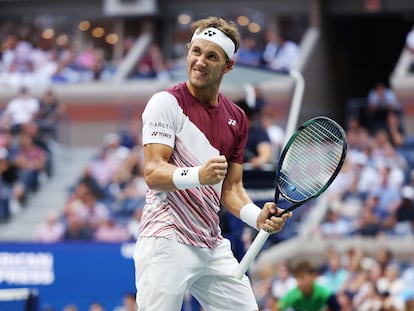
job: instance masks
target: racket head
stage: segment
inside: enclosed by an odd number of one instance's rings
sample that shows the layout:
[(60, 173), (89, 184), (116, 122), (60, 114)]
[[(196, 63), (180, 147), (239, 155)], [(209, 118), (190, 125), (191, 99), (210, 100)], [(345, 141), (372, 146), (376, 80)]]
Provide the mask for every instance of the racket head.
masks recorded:
[(347, 142), (345, 132), (338, 123), (325, 116), (318, 116), (307, 121), (299, 127), (286, 144), (282, 151), (276, 172), (276, 181), (275, 202), (277, 202), (280, 194), (287, 200), (295, 204), (295, 208), (305, 202), (318, 196), (326, 190), (336, 177), (341, 169), (347, 152)]

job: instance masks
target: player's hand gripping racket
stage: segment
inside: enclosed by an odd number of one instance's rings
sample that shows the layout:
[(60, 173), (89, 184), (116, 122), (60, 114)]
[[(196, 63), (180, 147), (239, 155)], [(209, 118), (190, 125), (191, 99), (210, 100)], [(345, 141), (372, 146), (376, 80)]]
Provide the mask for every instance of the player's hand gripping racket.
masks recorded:
[[(292, 211), (306, 202), (318, 196), (325, 191), (335, 178), (339, 172), (343, 164), (347, 150), (347, 142), (344, 130), (334, 121), (325, 116), (320, 116), (309, 120), (299, 127), (286, 144), (281, 154), (276, 172), (276, 182), (274, 203), (278, 203), (280, 194), (292, 204), (281, 213), (282, 214)], [(266, 241), (270, 234), (262, 228), (259, 232), (252, 244), (242, 259), (238, 268), (234, 274), (240, 280)]]

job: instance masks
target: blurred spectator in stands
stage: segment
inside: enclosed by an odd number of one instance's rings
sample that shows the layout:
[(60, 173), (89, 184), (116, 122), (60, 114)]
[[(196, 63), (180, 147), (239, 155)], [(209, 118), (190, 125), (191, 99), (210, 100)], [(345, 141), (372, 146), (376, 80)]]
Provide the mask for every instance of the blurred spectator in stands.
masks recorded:
[(359, 249), (354, 249), (352, 248), (347, 251), (347, 260), (344, 267), (347, 271), (347, 276), (342, 285), (337, 292), (342, 293), (347, 296), (352, 300), (358, 293), (360, 289), (369, 279), (369, 270), (363, 264), (365, 256), (364, 252)]
[(390, 248), (386, 246), (379, 247), (376, 251), (374, 258), (376, 262), (378, 265), (379, 270), (378, 271), (378, 277), (384, 277), (385, 275), (386, 270), (389, 265), (392, 264), (396, 263), (396, 261), (395, 256), (393, 252)]
[(0, 120), (1, 126), (4, 129), (9, 130), (12, 134), (16, 134), (20, 133), (22, 125), (33, 121), (38, 110), (40, 105), (38, 99), (30, 95), (29, 91), (26, 87), (22, 87), (19, 91), (16, 97), (15, 97), (8, 102)]
[(27, 73), (33, 71), (33, 64), (30, 56), (33, 49), (33, 45), (29, 38), (29, 32), (28, 28), (23, 27), (20, 31), (20, 36), (15, 48), (15, 56), (12, 65), (12, 72)]
[[(263, 58), (265, 62), (265, 66), (271, 69), (279, 71), (289, 72), (294, 66), (297, 59), (299, 55), (299, 46), (294, 42), (288, 39), (288, 37), (282, 31), (275, 33), (269, 31), (267, 34), (267, 43), (264, 51)], [(271, 53), (274, 49), (277, 45), (276, 51), (272, 55)]]
[(286, 293), (297, 285), (297, 282), (291, 272), (287, 262), (285, 261), (281, 261), (276, 264), (276, 275), (272, 278), (271, 287), (271, 295), (278, 300), (286, 294)]
[(1, 62), (5, 72), (8, 73), (13, 71), (13, 65), (15, 57), (17, 43), (18, 43), (19, 39), (17, 35), (13, 33), (6, 35), (3, 39), (1, 43)]
[(136, 147), (137, 146), (141, 146), (141, 128), (142, 124), (140, 118), (138, 117), (133, 117), (132, 119), (128, 121), (127, 128), (122, 130), (118, 133), (120, 137), (120, 144), (130, 149), (132, 149)]
[(380, 174), (380, 184), (376, 188), (373, 193), (369, 194), (369, 198), (371, 198), (376, 201), (375, 205), (372, 211), (379, 219), (383, 229), (391, 229), (386, 227), (387, 220), (394, 212), (401, 203), (401, 189), (400, 184), (394, 185), (392, 179), (392, 172), (393, 168), (389, 165), (385, 165), (379, 168)]
[(120, 306), (115, 307), (114, 311), (135, 311), (139, 310), (136, 301), (136, 296), (134, 292), (126, 292), (122, 298), (122, 305)]
[(160, 48), (157, 44), (153, 43), (148, 47), (147, 53), (143, 57), (138, 63), (135, 70), (134, 75), (135, 78), (156, 79), (154, 78), (164, 81), (168, 81), (170, 78), (168, 72), (168, 67), (165, 60)]
[(49, 89), (40, 100), (39, 104), (39, 108), (35, 116), (35, 121), (38, 126), (39, 130), (39, 135), (47, 141), (49, 137), (57, 141), (57, 131), (59, 122), (63, 117), (66, 111), (66, 107), (64, 104), (60, 103), (53, 90)]
[(265, 46), (263, 52), (262, 51), (261, 62), (262, 64), (268, 66), (273, 59), (279, 47), (279, 44), (277, 36), (275, 31), (271, 30), (267, 30), (265, 34)]
[(261, 59), (261, 51), (258, 46), (257, 38), (252, 35), (245, 35), (242, 39), (240, 46), (235, 56), (236, 64), (241, 64), (253, 66), (259, 66)]
[(404, 289), (404, 282), (401, 276), (400, 266), (396, 263), (391, 263), (386, 266), (385, 271), (383, 276), (378, 279), (376, 285), (380, 293), (387, 298), (384, 304), (386, 303), (388, 308), (393, 307), (398, 310), (403, 310), (403, 303), (402, 296)]
[(367, 99), (368, 108), (369, 128), (372, 135), (378, 130), (387, 128), (387, 118), (390, 111), (396, 112), (401, 119), (402, 115), (402, 109), (401, 104), (396, 97), (394, 91), (390, 88), (386, 86), (384, 82), (377, 82), (374, 87), (374, 88), (369, 91)]
[(329, 208), (327, 212), (326, 219), (320, 224), (319, 228), (319, 232), (322, 237), (329, 238), (338, 238), (346, 236), (350, 234), (351, 230), (351, 222), (345, 218), (337, 211), (331, 208)]
[(272, 146), (267, 132), (260, 121), (259, 116), (260, 109), (256, 107), (255, 99), (252, 103), (249, 103), (247, 99), (241, 99), (235, 102), (245, 113), (247, 117), (248, 121), (248, 139), (244, 153), (244, 163), (248, 163), (255, 169), (260, 169), (266, 164), (270, 163), (272, 159)]
[(99, 225), (105, 222), (110, 216), (110, 212), (107, 206), (98, 200), (100, 199), (102, 193), (101, 193), (100, 189), (96, 189), (96, 187), (94, 183), (87, 179), (82, 179), (78, 185), (78, 189), (80, 187), (84, 189), (79, 192), (80, 194), (77, 198), (73, 199), (69, 204), (65, 206), (65, 214), (76, 214), (83, 223), (93, 232), (96, 230)]
[(47, 155), (45, 151), (34, 143), (33, 137), (26, 133), (21, 133), (19, 136), (19, 140), (17, 152), (13, 159), (12, 159), (18, 169), (18, 181), (22, 186), (24, 190), (24, 196), (28, 195), (30, 192), (37, 191), (39, 186), (39, 177), (42, 171), (44, 171), (47, 159)]
[(145, 197), (147, 186), (141, 172), (133, 172), (132, 170), (128, 170), (128, 166), (124, 165), (116, 171), (111, 181), (108, 185), (105, 190), (106, 195), (109, 200), (107, 201), (109, 206), (111, 206), (111, 211), (118, 220), (122, 221), (122, 219), (129, 219), (134, 213), (136, 209), (142, 208), (145, 203)]
[(79, 309), (76, 304), (67, 304), (69, 305), (65, 305), (62, 310), (63, 311), (79, 311)]
[(375, 213), (375, 209), (378, 202), (378, 195), (369, 195), (364, 203), (360, 216), (356, 221), (354, 225), (354, 230), (353, 234), (359, 236), (359, 235), (364, 236), (377, 236), (383, 233), (383, 230), (380, 217)]
[(66, 213), (65, 220), (65, 229), (62, 240), (65, 241), (91, 241), (93, 238), (93, 233), (91, 229), (87, 226), (85, 224), (80, 218), (80, 216), (72, 212), (68, 212), (70, 213)]
[(31, 52), (30, 57), (32, 63), (33, 71), (32, 79), (35, 80), (30, 84), (33, 85), (34, 83), (38, 86), (46, 86), (50, 85), (51, 81), (51, 77), (55, 74), (58, 68), (58, 65), (56, 61), (56, 54), (53, 48), (53, 42), (51, 39), (39, 38)]
[(396, 208), (387, 220), (386, 225), (391, 228), (394, 233), (398, 235), (412, 236), (414, 233), (414, 187), (407, 185), (401, 189), (402, 200), (400, 204)]
[(280, 154), (284, 145), (285, 141), (285, 131), (283, 127), (279, 125), (271, 115), (263, 111), (260, 115), (260, 119), (263, 126), (266, 130), (272, 145), (272, 158), (271, 160), (273, 163), (277, 163)]
[(322, 271), (320, 276), (318, 278), (318, 282), (331, 289), (336, 292), (341, 288), (347, 279), (348, 273), (344, 267), (343, 268), (341, 257), (339, 253), (333, 251), (328, 253), (327, 261), (327, 265), (326, 269)]
[(74, 63), (77, 67), (78, 69), (83, 70), (87, 70), (92, 71), (97, 61), (97, 57), (93, 43), (88, 42), (79, 52), (76, 57)]
[(101, 242), (126, 242), (131, 238), (125, 226), (118, 223), (115, 218), (109, 217), (105, 221), (98, 225), (98, 226), (94, 233), (94, 240)]
[(126, 147), (121, 145), (120, 137), (118, 133), (110, 132), (104, 136), (101, 148), (100, 147), (99, 153), (88, 165), (88, 169), (90, 174), (99, 184), (101, 188), (106, 188), (110, 182), (115, 173), (126, 159), (131, 151)]
[(299, 309), (302, 310), (319, 310), (328, 309), (332, 311), (340, 310), (340, 306), (336, 297), (336, 293), (332, 289), (319, 284), (316, 280), (317, 276), (317, 272), (310, 262), (304, 260), (296, 264), (292, 271), (297, 281), (297, 286), (287, 292), (278, 302), (278, 306), (277, 310)]
[(387, 118), (386, 129), (391, 143), (395, 148), (400, 147), (405, 141), (405, 129), (402, 122), (402, 119), (397, 111), (392, 110), (388, 112)]
[(403, 279), (405, 286), (405, 288), (409, 289), (414, 290), (414, 255), (410, 255), (413, 257), (411, 257), (409, 262), (408, 265), (403, 268), (401, 275)]
[(384, 307), (383, 300), (375, 282), (369, 280), (361, 289), (358, 294), (354, 297), (353, 301), (353, 305), (356, 310), (363, 311), (378, 311), (385, 310)]
[(127, 223), (127, 229), (129, 234), (132, 238), (137, 239), (139, 236), (139, 230), (141, 222), (142, 212), (143, 208), (141, 207), (137, 207), (132, 217)]
[(13, 196), (13, 189), (14, 185), (17, 180), (17, 171), (16, 167), (11, 164), (9, 160), (9, 152), (5, 147), (0, 145), (0, 222), (6, 222), (10, 219), (11, 215), (11, 203)]
[(348, 149), (350, 150), (354, 150), (361, 151), (363, 148), (369, 141), (371, 139), (370, 134), (367, 128), (361, 124), (360, 120), (356, 117), (352, 116), (348, 118), (347, 122), (346, 133), (348, 145)]
[(104, 311), (107, 309), (105, 309), (103, 304), (99, 302), (93, 302), (89, 305), (88, 310), (89, 311)]
[(48, 213), (45, 221), (39, 224), (36, 229), (35, 236), (35, 241), (46, 243), (52, 243), (57, 242), (62, 240), (65, 229), (64, 224), (59, 221), (59, 216), (57, 212), (51, 209)]

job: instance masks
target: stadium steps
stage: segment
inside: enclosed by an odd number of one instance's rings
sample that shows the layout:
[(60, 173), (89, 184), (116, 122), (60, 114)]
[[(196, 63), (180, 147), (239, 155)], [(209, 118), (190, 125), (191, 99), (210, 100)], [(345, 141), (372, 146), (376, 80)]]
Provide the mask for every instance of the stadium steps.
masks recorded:
[(38, 191), (30, 196), (25, 207), (19, 208), (13, 207), (14, 214), (8, 223), (0, 224), (0, 241), (33, 241), (36, 227), (45, 220), (50, 210), (54, 210), (59, 213), (63, 210), (64, 204), (68, 194), (68, 188), (73, 185), (76, 180), (80, 176), (85, 165), (89, 161), (96, 151), (96, 147), (77, 147), (71, 146), (71, 147), (55, 144), (53, 148), (54, 159), (53, 160), (54, 175), (49, 179), (43, 174), (41, 180), (41, 185)]

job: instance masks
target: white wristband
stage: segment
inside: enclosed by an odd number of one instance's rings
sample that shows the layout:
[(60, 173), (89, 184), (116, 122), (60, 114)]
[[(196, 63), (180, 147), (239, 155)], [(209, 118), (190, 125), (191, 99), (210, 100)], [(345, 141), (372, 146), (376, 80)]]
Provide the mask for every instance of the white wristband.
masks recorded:
[(185, 189), (195, 187), (200, 187), (201, 185), (199, 179), (199, 174), (200, 166), (196, 166), (198, 167), (180, 167), (175, 170), (173, 176), (173, 182), (177, 189)]
[(257, 224), (257, 220), (262, 209), (253, 203), (248, 203), (241, 208), (240, 213), (240, 219), (247, 224), (257, 230), (259, 230)]

